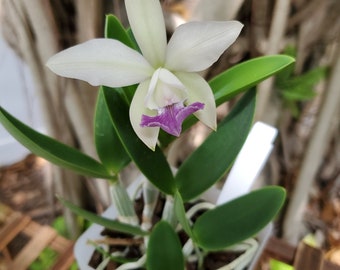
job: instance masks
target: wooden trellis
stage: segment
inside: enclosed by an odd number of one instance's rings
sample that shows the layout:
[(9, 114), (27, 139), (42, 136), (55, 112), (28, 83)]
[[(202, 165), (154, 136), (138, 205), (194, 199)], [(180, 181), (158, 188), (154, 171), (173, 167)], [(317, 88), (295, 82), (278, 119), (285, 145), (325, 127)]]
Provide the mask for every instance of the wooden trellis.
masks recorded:
[(260, 259), (258, 267), (255, 269), (258, 270), (263, 269), (263, 264), (270, 258), (276, 259), (283, 262), (293, 266), (295, 270), (340, 270), (340, 266), (333, 263), (326, 258), (324, 252), (320, 249), (315, 248), (303, 242), (300, 242), (297, 248), (293, 246), (278, 238), (272, 237), (269, 241), (264, 251), (261, 259)]
[(0, 269), (15, 269), (20, 270), (27, 269), (38, 257), (43, 250), (48, 247), (56, 252), (58, 256), (51, 269), (65, 270), (69, 268), (74, 261), (73, 250), (73, 242), (63, 237), (59, 236), (57, 232), (52, 228), (48, 226), (39, 224), (31, 220), (31, 218), (18, 212), (12, 211), (7, 207), (0, 204), (2, 212), (7, 214), (3, 219), (4, 223), (0, 224)]

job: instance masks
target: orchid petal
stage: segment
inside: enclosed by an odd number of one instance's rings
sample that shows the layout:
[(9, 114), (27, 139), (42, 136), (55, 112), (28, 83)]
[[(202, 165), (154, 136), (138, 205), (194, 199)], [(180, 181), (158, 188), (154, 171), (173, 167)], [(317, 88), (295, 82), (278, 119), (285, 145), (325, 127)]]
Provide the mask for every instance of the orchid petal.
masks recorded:
[(175, 75), (169, 71), (162, 68), (158, 68), (154, 73), (151, 79), (149, 88), (148, 93), (145, 100), (146, 102), (146, 106), (150, 109), (156, 109), (170, 105), (176, 103), (184, 101), (187, 97), (187, 93), (185, 87)]
[(144, 127), (159, 127), (171, 135), (179, 137), (182, 129), (182, 124), (185, 119), (190, 115), (194, 113), (199, 110), (202, 110), (204, 107), (204, 103), (196, 102), (187, 106), (185, 106), (180, 102), (165, 107), (160, 109), (158, 115), (154, 116), (142, 115), (141, 126)]
[(152, 75), (153, 69), (143, 56), (134, 50), (128, 47), (119, 41), (111, 39), (93, 39), (84, 43), (72, 47), (60, 52), (49, 59), (46, 65), (54, 72), (61, 76), (83, 80), (95, 86), (102, 85), (113, 87), (120, 87), (135, 84), (145, 80)]
[(195, 73), (177, 72), (175, 74), (181, 81), (185, 86), (187, 88), (188, 94), (187, 104), (191, 104), (197, 102), (205, 103), (204, 109), (198, 111), (193, 114), (199, 119), (199, 120), (212, 129), (216, 130), (217, 126), (216, 119), (217, 115), (216, 114), (216, 106), (215, 101), (212, 90), (207, 82), (199, 75)]
[(147, 145), (150, 149), (155, 150), (156, 145), (158, 138), (159, 131), (159, 127), (141, 127), (141, 123), (142, 115), (154, 115), (157, 113), (154, 111), (146, 108), (144, 102), (145, 97), (149, 87), (150, 79), (139, 84), (133, 97), (131, 104), (129, 113), (130, 115), (130, 120), (133, 128), (138, 137), (143, 141), (143, 143)]
[(166, 58), (165, 67), (170, 70), (193, 72), (201, 71), (211, 66), (221, 55), (237, 38), (243, 26), (239, 21), (230, 21), (222, 22), (213, 21), (209, 22), (190, 22), (177, 27), (168, 44)]
[(161, 6), (159, 0), (125, 0), (126, 9), (130, 25), (135, 38), (142, 52), (142, 53), (152, 66), (156, 68), (164, 64), (166, 45), (167, 41), (166, 36), (166, 31), (164, 19)]

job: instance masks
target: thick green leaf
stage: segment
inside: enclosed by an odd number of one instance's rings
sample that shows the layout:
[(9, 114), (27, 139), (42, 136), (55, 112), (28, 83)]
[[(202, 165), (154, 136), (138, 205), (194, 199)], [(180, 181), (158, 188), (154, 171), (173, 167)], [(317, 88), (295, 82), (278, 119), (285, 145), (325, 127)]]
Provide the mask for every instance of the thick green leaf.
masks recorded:
[(95, 142), (98, 155), (103, 164), (111, 171), (117, 173), (129, 163), (131, 159), (125, 150), (112, 124), (111, 118), (107, 108), (102, 89), (100, 89), (97, 98), (96, 110), (95, 115)]
[(181, 244), (179, 239), (176, 233), (173, 229), (168, 223), (164, 221), (160, 221), (154, 228), (150, 236), (147, 252), (147, 269), (150, 270), (179, 270), (184, 269), (184, 259)]
[(252, 122), (255, 108), (256, 90), (248, 91), (244, 96), (230, 113), (219, 125), (217, 131), (212, 133), (196, 151), (192, 153), (186, 161), (180, 167), (175, 177), (178, 189), (184, 201), (187, 201), (196, 197), (206, 190), (222, 177), (231, 166), (243, 145), (249, 132)]
[(118, 92), (111, 88), (103, 87), (103, 91), (107, 107), (110, 113), (112, 122), (119, 137), (127, 152), (147, 179), (163, 192), (167, 194), (174, 194), (176, 190), (176, 185), (169, 165), (162, 151), (157, 147), (153, 153), (136, 135), (131, 125), (129, 117), (129, 108), (126, 102)]
[(268, 224), (278, 213), (284, 202), (285, 196), (284, 188), (272, 186), (257, 190), (215, 208), (207, 211), (198, 218), (195, 223), (192, 230), (197, 244), (207, 250), (218, 250), (235, 244), (252, 237)]
[(113, 177), (102, 164), (92, 158), (73, 148), (55, 140), (32, 129), (18, 120), (7, 112), (0, 106), (0, 121), (7, 130), (13, 137), (32, 152), (37, 155), (59, 166), (76, 172), (83, 175), (92, 177), (108, 179), (112, 179)]
[(135, 43), (132, 41), (129, 35), (116, 16), (110, 14), (106, 16), (105, 29), (105, 37), (118, 40), (129, 47), (133, 49), (136, 49)]
[(209, 83), (214, 93), (216, 104), (219, 105), (233, 97), (239, 93), (250, 88), (254, 86), (265, 79), (275, 74), (285, 68), (294, 63), (294, 58), (286, 55), (272, 55), (255, 58), (241, 63), (229, 69), (212, 79)]
[(120, 232), (135, 235), (145, 236), (149, 234), (149, 233), (143, 230), (138, 227), (123, 223), (120, 222), (116, 220), (113, 220), (99, 216), (97, 214), (87, 211), (60, 197), (58, 197), (62, 204), (68, 208), (73, 212), (79, 216), (80, 216), (93, 223), (98, 224), (108, 229), (114, 230)]
[(184, 231), (192, 238), (193, 238), (193, 236), (188, 218), (187, 219), (186, 214), (184, 206), (183, 201), (179, 192), (176, 192), (174, 199), (174, 207), (176, 216)]

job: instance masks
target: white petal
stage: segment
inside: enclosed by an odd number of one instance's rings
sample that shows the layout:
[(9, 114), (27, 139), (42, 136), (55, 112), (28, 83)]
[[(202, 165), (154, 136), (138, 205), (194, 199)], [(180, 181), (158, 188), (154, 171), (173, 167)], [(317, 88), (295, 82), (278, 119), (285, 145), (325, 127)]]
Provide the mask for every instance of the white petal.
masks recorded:
[(159, 129), (158, 127), (140, 127), (141, 119), (143, 114), (152, 116), (156, 114), (154, 111), (148, 110), (145, 106), (144, 101), (150, 84), (150, 80), (148, 80), (143, 82), (138, 86), (131, 103), (130, 110), (130, 120), (133, 128), (138, 137), (152, 150), (155, 150), (156, 144), (158, 139)]
[(46, 65), (54, 72), (61, 76), (83, 80), (93, 85), (103, 85), (111, 87), (117, 87), (130, 85), (138, 83), (146, 79), (152, 75), (153, 69), (143, 56), (136, 51), (129, 48), (119, 41), (111, 39), (93, 39), (83, 43), (72, 47), (60, 52), (49, 59)]
[(221, 55), (237, 38), (243, 26), (239, 21), (228, 21), (224, 22), (211, 21), (209, 22), (190, 22), (177, 27), (168, 44), (165, 67), (173, 71), (182, 71), (195, 72), (204, 70), (216, 62)]
[(156, 68), (164, 64), (167, 39), (166, 38), (166, 30), (161, 6), (159, 0), (125, 0), (126, 9), (130, 25), (135, 38), (145, 58)]
[(187, 94), (185, 86), (178, 79), (174, 74), (167, 70), (162, 68), (158, 68), (154, 73), (151, 79), (147, 95), (145, 101), (145, 105), (150, 109), (157, 109), (183, 101), (187, 98)]
[(205, 104), (204, 109), (198, 111), (194, 114), (199, 120), (212, 129), (216, 130), (217, 126), (216, 119), (217, 118), (216, 113), (216, 105), (213, 93), (208, 83), (199, 75), (195, 73), (177, 72), (175, 74), (180, 80), (187, 88), (188, 93), (188, 97), (187, 104), (191, 104), (195, 102), (200, 102)]

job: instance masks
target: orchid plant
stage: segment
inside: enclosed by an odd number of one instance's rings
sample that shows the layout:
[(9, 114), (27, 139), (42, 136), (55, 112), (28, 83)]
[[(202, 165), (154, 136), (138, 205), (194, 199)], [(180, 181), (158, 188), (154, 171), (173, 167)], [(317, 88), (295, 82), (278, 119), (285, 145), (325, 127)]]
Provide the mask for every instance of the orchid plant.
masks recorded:
[[(200, 270), (205, 255), (212, 251), (221, 250), (252, 237), (274, 218), (283, 204), (285, 193), (281, 187), (268, 187), (257, 190), (227, 203), (217, 206), (204, 204), (186, 212), (185, 204), (194, 200), (220, 180), (232, 165), (246, 138), (252, 124), (256, 101), (256, 92), (253, 88), (257, 83), (291, 65), (294, 61), (290, 56), (278, 55), (255, 58), (234, 66), (208, 82), (198, 73), (210, 67), (237, 38), (243, 26), (240, 22), (234, 21), (189, 22), (178, 27), (167, 43), (164, 19), (161, 6), (158, 0), (124, 0), (131, 29), (125, 29), (115, 16), (109, 14), (106, 19), (105, 38), (91, 40), (65, 50), (51, 57), (46, 65), (55, 73), (65, 77), (79, 79), (99, 87), (95, 116), (94, 135), (99, 161), (30, 128), (0, 107), (0, 120), (4, 127), (19, 141), (33, 152), (55, 164), (89, 177), (107, 179), (110, 186), (113, 201), (119, 216), (114, 220), (101, 217), (80, 208), (70, 202), (60, 198), (63, 203), (77, 214), (111, 229), (145, 239), (141, 248), (146, 254), (122, 265), (118, 269), (132, 269), (145, 267), (149, 269), (185, 269), (185, 259), (194, 257)], [(203, 143), (177, 168), (172, 168), (167, 161), (166, 154), (173, 141), (198, 120), (213, 130)], [(121, 182), (120, 171), (133, 161), (144, 177), (140, 188), (144, 201), (144, 209), (141, 219), (137, 216), (132, 200)], [(216, 119), (216, 107), (242, 92), (246, 92), (227, 116), (217, 126)], [(165, 197), (165, 202), (162, 217), (155, 225), (152, 221), (155, 207), (159, 197)], [(183, 230), (190, 240), (183, 246), (180, 242), (175, 230)], [(190, 218), (194, 212), (204, 207), (205, 211), (194, 221)], [(109, 256), (114, 259), (122, 254)]]
[(242, 24), (236, 21), (216, 22), (192, 22), (181, 25), (175, 31), (167, 45), (165, 24), (160, 4), (156, 1), (125, 1), (127, 13), (132, 31), (142, 54), (119, 41), (114, 39), (94, 39), (60, 52), (48, 61), (47, 66), (57, 74), (66, 77), (84, 80), (95, 86), (102, 85), (110, 87), (121, 87), (139, 83), (131, 103), (130, 110), (130, 118), (132, 126), (138, 137), (150, 148), (154, 150), (156, 145), (160, 128), (172, 135), (180, 136), (182, 123), (187, 116), (194, 113), (197, 118), (212, 129), (216, 130), (216, 107), (214, 97), (211, 89), (207, 82), (195, 72), (203, 71), (211, 66), (236, 39), (242, 28)]

